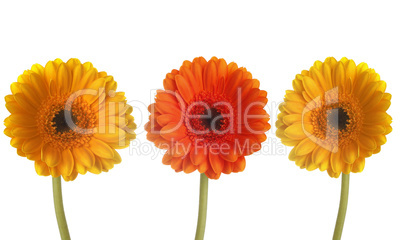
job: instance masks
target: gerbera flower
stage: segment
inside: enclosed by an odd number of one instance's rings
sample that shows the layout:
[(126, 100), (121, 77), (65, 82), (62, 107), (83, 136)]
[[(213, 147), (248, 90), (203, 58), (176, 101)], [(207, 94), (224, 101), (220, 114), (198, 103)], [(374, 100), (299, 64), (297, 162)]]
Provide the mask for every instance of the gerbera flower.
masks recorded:
[(11, 90), (12, 94), (5, 97), (7, 110), (12, 114), (4, 120), (6, 128), (4, 133), (11, 138), (11, 145), (16, 148), (19, 155), (35, 161), (35, 169), (38, 174), (44, 176), (51, 175), (55, 178), (61, 176), (67, 181), (74, 180), (79, 173), (84, 175), (87, 171), (97, 174), (111, 169), (114, 165), (121, 162), (121, 158), (115, 149), (127, 147), (130, 140), (135, 138), (134, 130), (136, 126), (131, 115), (132, 107), (127, 104), (124, 92), (115, 92), (117, 85), (112, 76), (107, 75), (106, 72), (98, 72), (89, 61), (83, 64), (77, 59), (71, 59), (65, 63), (59, 59), (47, 63), (45, 68), (38, 64), (33, 65), (31, 69), (26, 71), (18, 77), (18, 81), (11, 84)]
[(211, 58), (208, 62), (200, 56), (192, 61), (185, 61), (179, 70), (174, 70), (166, 75), (164, 82), (164, 90), (157, 91), (155, 102), (149, 106), (150, 120), (145, 127), (148, 133), (146, 138), (154, 143), (158, 148), (167, 149), (162, 161), (165, 165), (170, 165), (177, 172), (183, 171), (187, 174), (197, 170), (211, 179), (218, 179), (222, 173), (228, 174), (243, 171), (245, 167), (245, 157), (259, 150), (262, 142), (266, 140), (265, 132), (270, 129), (269, 116), (263, 108), (267, 102), (267, 92), (259, 89), (260, 83), (244, 68), (239, 68), (236, 63), (227, 64), (224, 59)]
[(380, 152), (382, 146), (386, 141), (386, 135), (392, 131), (391, 124), (392, 118), (386, 112), (390, 105), (391, 94), (385, 92), (386, 84), (374, 70), (368, 67), (366, 63), (360, 63), (357, 67), (353, 60), (343, 58), (339, 61), (331, 57), (322, 62), (316, 61), (309, 71), (305, 70), (298, 74), (293, 81), (293, 90), (286, 91), (284, 103), (280, 105), (280, 113), (276, 122), (277, 130), (277, 136), (281, 139), (283, 144), (294, 147), (289, 155), (289, 159), (295, 162), (300, 168), (304, 168), (310, 171), (318, 168), (322, 171), (327, 171), (331, 177), (339, 177), (340, 173), (361, 172), (365, 165), (365, 159), (373, 154)]
[(309, 71), (305, 70), (293, 80), (293, 90), (287, 91), (285, 96), (284, 103), (280, 105), (280, 113), (276, 122), (277, 130), (277, 135), (285, 145), (294, 146), (288, 157), (301, 168), (305, 168), (310, 171), (318, 168), (322, 171), (326, 170), (329, 176), (337, 178), (342, 172), (342, 183), (339, 210), (333, 237), (334, 240), (340, 240), (342, 233), (346, 212), (348, 199), (350, 172), (362, 172), (365, 165), (365, 158), (381, 151), (381, 147), (386, 141), (386, 135), (392, 131), (391, 124), (392, 119), (386, 112), (390, 105), (391, 95), (385, 92), (386, 84), (374, 70), (369, 68), (366, 63), (360, 63), (357, 67), (353, 60), (343, 58), (339, 61), (331, 57), (322, 62), (316, 61)]
[(163, 164), (170, 165), (177, 172), (191, 173), (197, 169), (200, 173), (200, 190), (198, 222), (195, 239), (200, 240), (204, 239), (206, 222), (208, 187), (208, 179), (218, 179), (222, 173), (228, 174), (243, 171), (245, 167), (245, 157), (259, 150), (262, 142), (266, 140), (265, 132), (270, 129), (269, 116), (263, 108), (267, 102), (267, 92), (259, 89), (259, 82), (244, 68), (238, 68), (236, 63), (227, 64), (224, 59), (211, 58), (208, 62), (200, 56), (192, 61), (185, 61), (179, 70), (173, 70), (165, 76), (164, 83), (164, 90), (157, 91), (155, 102), (149, 106), (150, 120), (145, 127), (148, 133), (147, 138), (159, 148), (167, 150), (162, 160)]

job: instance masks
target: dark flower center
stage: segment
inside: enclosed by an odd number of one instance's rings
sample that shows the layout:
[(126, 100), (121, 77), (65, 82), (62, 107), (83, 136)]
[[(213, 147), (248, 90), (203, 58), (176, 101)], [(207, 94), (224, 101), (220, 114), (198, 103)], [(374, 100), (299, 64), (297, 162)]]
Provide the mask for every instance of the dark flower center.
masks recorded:
[(205, 128), (213, 131), (216, 130), (220, 131), (222, 128), (223, 120), (224, 120), (220, 112), (215, 108), (211, 108), (209, 109), (205, 109), (204, 114), (200, 117), (201, 123)]
[[(71, 129), (68, 124), (67, 121), (65, 114), (65, 110), (60, 110), (54, 117), (52, 120), (53, 124), (51, 124), (55, 127), (57, 132), (62, 133), (69, 131)], [(76, 124), (76, 119), (72, 113), (70, 112), (71, 113), (72, 123)]]
[(347, 112), (342, 108), (335, 108), (330, 110), (329, 109), (327, 117), (329, 125), (339, 130), (344, 130), (348, 126), (350, 118)]

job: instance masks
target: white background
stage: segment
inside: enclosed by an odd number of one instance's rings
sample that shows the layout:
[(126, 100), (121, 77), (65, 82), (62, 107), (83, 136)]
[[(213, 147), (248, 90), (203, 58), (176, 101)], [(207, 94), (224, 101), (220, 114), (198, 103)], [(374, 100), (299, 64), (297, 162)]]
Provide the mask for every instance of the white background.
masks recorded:
[[(120, 151), (123, 162), (108, 173), (80, 175), (74, 182), (63, 183), (64, 203), (72, 239), (126, 239), (155, 240), (166, 239), (183, 240), (194, 239), (198, 207), (199, 174), (177, 173), (161, 163), (162, 154), (151, 156), (143, 129), (147, 114), (144, 107), (151, 102), (151, 89), (161, 88), (165, 74), (175, 68), (179, 68), (183, 60), (190, 60), (198, 56), (210, 57), (217, 56), (246, 67), (268, 92), (270, 114), (275, 121), (277, 112), (276, 108), (297, 72), (310, 67), (315, 60), (323, 60), (328, 56), (353, 58), (357, 63), (365, 61), (388, 83), (388, 90), (393, 96), (390, 112), (394, 120), (394, 130), (380, 153), (366, 160), (366, 167), (363, 173), (351, 175), (350, 199), (343, 240), (377, 239), (402, 240), (402, 203), (400, 142), (401, 130), (401, 86), (402, 66), (401, 7), (397, 1), (195, 1), (69, 1), (0, 1), (0, 96), (10, 94), (9, 86), (25, 70), (35, 63), (44, 64), (58, 57), (65, 61), (72, 57), (92, 62), (95, 67), (114, 76), (120, 90), (141, 109), (135, 111), (140, 151), (134, 147)], [(224, 175), (217, 181), (210, 181), (208, 217), (205, 240), (233, 239), (316, 240), (331, 240), (338, 207), (341, 179), (331, 179), (325, 172), (301, 170), (288, 159), (274, 134), (275, 127), (268, 135), (270, 142), (263, 145), (272, 149), (247, 158), (247, 167), (243, 173)], [(9, 145), (9, 138), (2, 134), (0, 138), (1, 155), (0, 174), (0, 239), (58, 239), (59, 235), (53, 207), (51, 178), (36, 176), (33, 162), (18, 156), (15, 149)], [(0, 118), (4, 119), (8, 114), (2, 97), (0, 101)]]

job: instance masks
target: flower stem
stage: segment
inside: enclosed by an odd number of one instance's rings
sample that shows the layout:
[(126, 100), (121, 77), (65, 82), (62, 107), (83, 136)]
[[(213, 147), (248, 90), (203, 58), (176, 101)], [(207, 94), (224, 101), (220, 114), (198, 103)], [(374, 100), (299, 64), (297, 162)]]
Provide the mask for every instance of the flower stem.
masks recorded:
[(348, 201), (349, 189), (349, 181), (350, 175), (348, 174), (343, 174), (342, 172), (342, 180), (341, 193), (340, 202), (336, 224), (333, 237), (333, 240), (340, 240), (342, 235), (343, 228), (346, 215)]
[(61, 238), (63, 240), (71, 240), (68, 228), (64, 211), (62, 195), (61, 182), (61, 177), (56, 177), (58, 178), (52, 178), (53, 188), (53, 194), (55, 211), (59, 229)]
[(204, 238), (205, 229), (206, 225), (207, 210), (208, 190), (208, 178), (203, 172), (200, 176), (200, 188), (199, 203), (199, 207), (198, 220), (196, 233), (195, 240), (203, 240)]

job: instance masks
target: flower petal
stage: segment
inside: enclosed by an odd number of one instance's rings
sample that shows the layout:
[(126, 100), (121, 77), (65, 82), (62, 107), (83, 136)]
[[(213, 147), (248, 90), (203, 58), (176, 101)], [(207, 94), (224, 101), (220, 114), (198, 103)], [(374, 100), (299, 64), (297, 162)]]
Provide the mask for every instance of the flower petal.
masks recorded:
[(66, 149), (61, 152), (62, 160), (62, 164), (59, 164), (58, 168), (61, 173), (64, 176), (70, 176), (74, 168), (74, 159), (72, 154), (70, 150), (68, 149)]
[(61, 154), (59, 149), (53, 147), (49, 144), (47, 143), (42, 146), (41, 155), (41, 159), (50, 167), (54, 167), (58, 165), (60, 163), (61, 159)]
[(224, 160), (220, 158), (218, 154), (215, 154), (210, 151), (209, 154), (209, 161), (214, 172), (217, 173), (221, 173), (223, 169), (224, 165)]
[(353, 164), (355, 160), (359, 157), (359, 147), (357, 142), (351, 142), (343, 151), (343, 153), (344, 161), (349, 164)]
[(76, 162), (80, 162), (82, 165), (88, 169), (92, 168), (94, 165), (95, 161), (95, 157), (93, 154), (88, 148), (84, 147), (79, 147), (81, 148), (74, 148), (72, 149), (72, 153)]
[(22, 151), (25, 153), (31, 153), (36, 152), (40, 150), (42, 146), (42, 140), (41, 136), (38, 135), (38, 136), (30, 138), (27, 139), (22, 146)]
[(296, 145), (295, 150), (295, 154), (300, 156), (305, 155), (310, 153), (314, 150), (317, 145), (312, 141), (308, 138), (303, 139), (300, 143)]
[(95, 138), (92, 138), (89, 143), (89, 149), (96, 155), (102, 158), (112, 159), (114, 157), (114, 153), (112, 148), (109, 145), (102, 141)]

